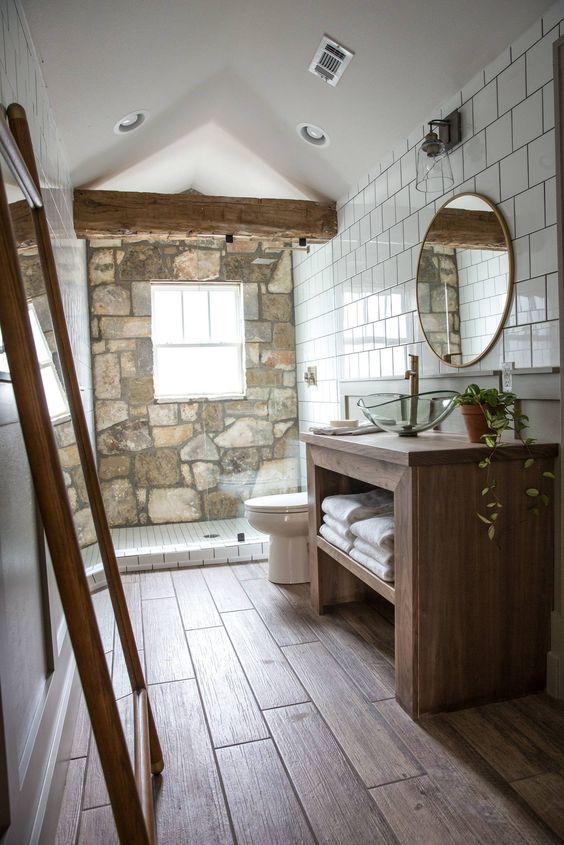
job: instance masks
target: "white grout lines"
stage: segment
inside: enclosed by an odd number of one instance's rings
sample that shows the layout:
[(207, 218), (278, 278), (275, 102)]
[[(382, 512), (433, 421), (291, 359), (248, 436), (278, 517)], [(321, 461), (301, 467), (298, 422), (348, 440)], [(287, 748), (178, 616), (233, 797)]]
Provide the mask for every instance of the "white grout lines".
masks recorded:
[[(263, 561), (268, 558), (269, 536), (257, 532), (242, 518), (206, 522), (140, 526), (112, 529), (111, 532), (120, 572), (131, 572), (208, 565)], [(90, 585), (98, 588), (106, 583), (98, 547), (94, 545), (84, 550), (83, 558)], [(236, 536), (242, 532), (245, 536), (245, 541), (238, 542)]]

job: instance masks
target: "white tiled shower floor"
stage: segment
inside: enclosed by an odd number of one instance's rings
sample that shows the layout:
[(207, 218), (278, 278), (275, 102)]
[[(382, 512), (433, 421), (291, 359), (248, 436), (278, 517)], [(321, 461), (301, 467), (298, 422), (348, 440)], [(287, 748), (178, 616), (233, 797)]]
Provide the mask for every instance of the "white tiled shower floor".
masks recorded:
[[(140, 526), (112, 529), (111, 533), (120, 570), (125, 572), (195, 565), (243, 562), (265, 560), (268, 556), (268, 536), (256, 531), (244, 517), (203, 522)], [(98, 546), (92, 546), (84, 550), (84, 560), (87, 573), (90, 579), (97, 584), (105, 581)], [(241, 533), (245, 535), (245, 541), (238, 541), (236, 536)]]

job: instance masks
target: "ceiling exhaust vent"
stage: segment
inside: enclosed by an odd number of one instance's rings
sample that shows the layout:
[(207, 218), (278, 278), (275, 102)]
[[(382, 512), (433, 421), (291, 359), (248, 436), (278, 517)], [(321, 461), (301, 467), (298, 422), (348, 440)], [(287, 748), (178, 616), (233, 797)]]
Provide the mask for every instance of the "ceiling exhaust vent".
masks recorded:
[(326, 35), (324, 35), (309, 67), (309, 71), (319, 77), (328, 84), (334, 87), (336, 86), (344, 72), (354, 55), (354, 53), (343, 46)]

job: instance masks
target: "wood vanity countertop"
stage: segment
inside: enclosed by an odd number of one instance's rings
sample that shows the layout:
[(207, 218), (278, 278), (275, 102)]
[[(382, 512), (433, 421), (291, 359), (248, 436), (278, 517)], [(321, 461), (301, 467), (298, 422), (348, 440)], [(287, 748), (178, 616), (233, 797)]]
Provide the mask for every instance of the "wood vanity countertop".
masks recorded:
[[(386, 432), (377, 432), (372, 434), (343, 436), (335, 435), (320, 435), (305, 433), (300, 436), (301, 441), (309, 445), (322, 447), (402, 466), (425, 466), (464, 463), (478, 461), (488, 452), (487, 447), (469, 442), (465, 435), (454, 435), (437, 432), (424, 432), (414, 437), (401, 437), (395, 434)], [(498, 460), (518, 460), (530, 455), (534, 457), (550, 457), (558, 455), (559, 444), (539, 441), (532, 444), (526, 449), (520, 442), (509, 440), (499, 447), (496, 454)]]

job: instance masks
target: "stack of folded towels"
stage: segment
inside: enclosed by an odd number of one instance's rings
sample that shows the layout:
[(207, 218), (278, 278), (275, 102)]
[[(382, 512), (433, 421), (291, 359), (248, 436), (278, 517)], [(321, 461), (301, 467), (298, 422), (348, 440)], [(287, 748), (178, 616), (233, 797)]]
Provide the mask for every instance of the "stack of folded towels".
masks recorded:
[(387, 491), (378, 489), (364, 493), (336, 495), (325, 498), (322, 503), (323, 521), (319, 533), (330, 543), (348, 554), (355, 560), (386, 581), (394, 581), (394, 536), (393, 495)]

